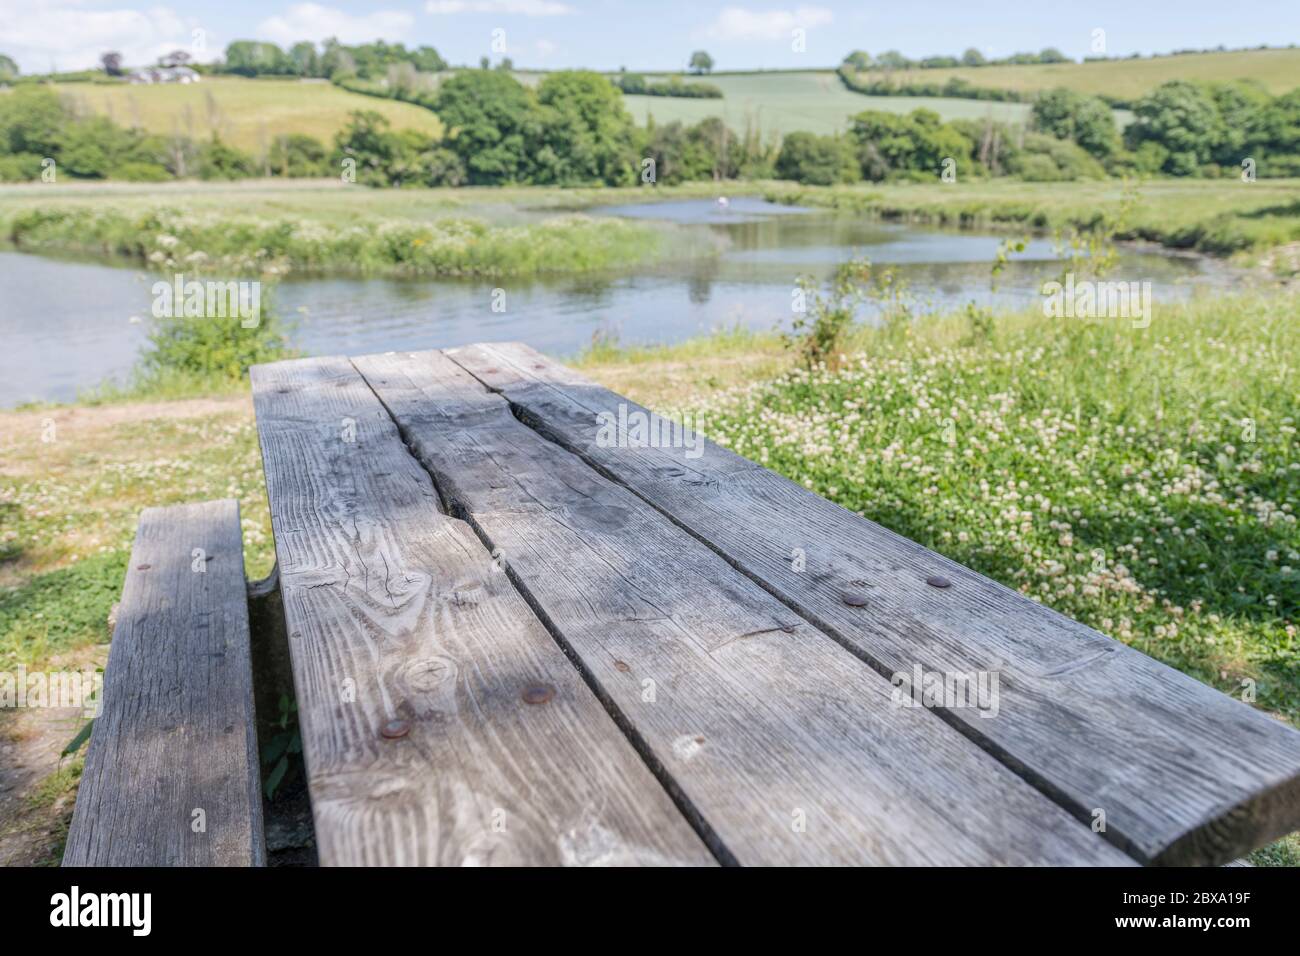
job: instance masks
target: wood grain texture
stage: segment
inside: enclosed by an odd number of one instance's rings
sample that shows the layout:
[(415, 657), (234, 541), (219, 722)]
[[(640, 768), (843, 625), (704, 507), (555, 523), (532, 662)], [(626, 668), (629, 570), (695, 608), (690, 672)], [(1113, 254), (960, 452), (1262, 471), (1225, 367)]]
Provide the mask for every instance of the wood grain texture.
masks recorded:
[[(883, 673), (906, 672), (918, 663), (928, 671), (998, 670), (1001, 675), (1001, 712), (996, 719), (981, 719), (968, 710), (947, 710), (946, 719), (1084, 820), (1103, 809), (1109, 838), (1145, 863), (1220, 864), (1300, 827), (1300, 732), (1142, 654), (840, 507), (712, 442), (694, 459), (681, 448), (599, 447), (596, 414), (640, 407), (517, 343), (448, 350), (453, 359), (507, 399), (522, 419), (655, 507)], [(844, 605), (841, 592), (863, 581), (871, 599), (866, 614)], [(930, 588), (925, 580), (936, 573), (952, 580), (949, 589)], [(795, 547), (806, 553), (806, 569), (796, 572), (790, 558)]]
[(463, 522), (444, 515), (429, 477), (408, 453), (386, 411), (346, 359), (311, 359), (253, 368), (254, 395), (321, 864), (535, 865), (712, 864), (714, 859), (474, 534)]
[(265, 854), (241, 534), (237, 501), (224, 500), (143, 510), (138, 528), (106, 668), (101, 712), (94, 725), (63, 859), (63, 866), (265, 866)]
[(640, 500), (515, 419), (505, 404), (440, 352), (354, 358), (354, 363), (392, 414), (411, 450), (429, 470), (448, 505), (500, 553), (509, 573), (654, 767), (667, 777), (722, 859), (743, 864), (1125, 864), (1131, 861), (929, 712), (894, 706), (891, 684)]

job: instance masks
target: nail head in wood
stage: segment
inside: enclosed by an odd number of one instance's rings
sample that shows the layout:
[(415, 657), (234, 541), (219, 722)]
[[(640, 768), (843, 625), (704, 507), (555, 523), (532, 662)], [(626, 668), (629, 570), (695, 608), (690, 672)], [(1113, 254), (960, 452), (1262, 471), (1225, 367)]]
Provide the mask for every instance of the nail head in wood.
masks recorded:
[(522, 695), (523, 700), (527, 703), (532, 704), (541, 704), (551, 700), (555, 692), (554, 687), (548, 684), (534, 684), (525, 688)]

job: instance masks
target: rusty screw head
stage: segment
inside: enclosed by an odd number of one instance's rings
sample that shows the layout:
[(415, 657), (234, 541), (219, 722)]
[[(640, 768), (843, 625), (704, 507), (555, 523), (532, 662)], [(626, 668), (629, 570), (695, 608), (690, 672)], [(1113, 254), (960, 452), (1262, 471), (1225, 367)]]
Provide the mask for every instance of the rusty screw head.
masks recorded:
[(554, 687), (548, 684), (540, 684), (527, 685), (522, 694), (522, 698), (526, 703), (535, 705), (542, 704), (553, 698), (555, 691)]
[(951, 587), (951, 581), (945, 577), (940, 575), (934, 575), (927, 577), (926, 581), (930, 586), (943, 589)]
[(865, 607), (868, 602), (867, 596), (863, 593), (858, 591), (845, 591), (842, 595), (842, 599), (845, 604), (854, 607)]
[(410, 730), (410, 725), (409, 721), (398, 718), (386, 722), (381, 728), (381, 735), (388, 739), (396, 739), (404, 737), (408, 735)]

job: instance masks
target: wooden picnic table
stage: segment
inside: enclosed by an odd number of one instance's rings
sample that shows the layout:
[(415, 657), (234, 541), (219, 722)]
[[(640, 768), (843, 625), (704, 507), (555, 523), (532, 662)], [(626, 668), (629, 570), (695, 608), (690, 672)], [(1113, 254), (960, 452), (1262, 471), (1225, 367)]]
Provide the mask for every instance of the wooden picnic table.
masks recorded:
[[(1300, 732), (841, 507), (711, 442), (691, 448), (603, 440), (599, 426), (646, 410), (519, 344), (497, 344), (439, 351), (285, 361), (253, 368), (253, 387), (320, 859), (323, 864), (1219, 864), (1300, 827)], [(942, 691), (993, 675), (996, 700), (976, 706)], [(910, 707), (902, 676), (938, 680), (939, 694)]]

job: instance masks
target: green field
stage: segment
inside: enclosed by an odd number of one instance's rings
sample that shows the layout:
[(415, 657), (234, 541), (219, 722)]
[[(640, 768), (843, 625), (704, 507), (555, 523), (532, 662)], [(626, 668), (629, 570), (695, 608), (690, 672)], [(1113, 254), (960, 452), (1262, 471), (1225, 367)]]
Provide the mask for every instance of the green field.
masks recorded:
[(685, 77), (686, 82), (707, 82), (722, 88), (723, 99), (695, 99), (649, 96), (624, 96), (626, 106), (638, 124), (644, 125), (651, 115), (657, 124), (679, 120), (690, 124), (711, 116), (719, 116), (736, 132), (750, 128), (783, 135), (798, 130), (825, 134), (845, 131), (850, 116), (871, 109), (903, 114), (922, 107), (936, 111), (945, 120), (988, 117), (1005, 122), (1023, 122), (1030, 108), (1025, 104), (992, 102), (953, 98), (871, 97), (848, 91), (833, 71), (720, 74), (701, 78)]
[[(1236, 52), (1189, 54), (1152, 58), (1118, 60), (1105, 62), (990, 66), (973, 68), (923, 69), (896, 71), (890, 75), (899, 83), (944, 83), (957, 76), (977, 86), (1031, 92), (1064, 86), (1083, 93), (1108, 95), (1132, 101), (1163, 83), (1174, 80), (1214, 82), (1248, 79), (1257, 81), (1275, 96), (1300, 86), (1300, 49), (1270, 49)], [(881, 75), (872, 73), (865, 76), (873, 78)]]
[(336, 132), (345, 125), (350, 111), (374, 110), (388, 118), (396, 129), (416, 129), (440, 136), (441, 124), (431, 112), (410, 104), (351, 93), (324, 81), (270, 80), (207, 76), (198, 84), (141, 85), (73, 83), (58, 87), (83, 110), (109, 116), (117, 123), (164, 135), (179, 134), (206, 141), (215, 131), (227, 142), (256, 155), (267, 150), (277, 135), (302, 133), (329, 144)]

